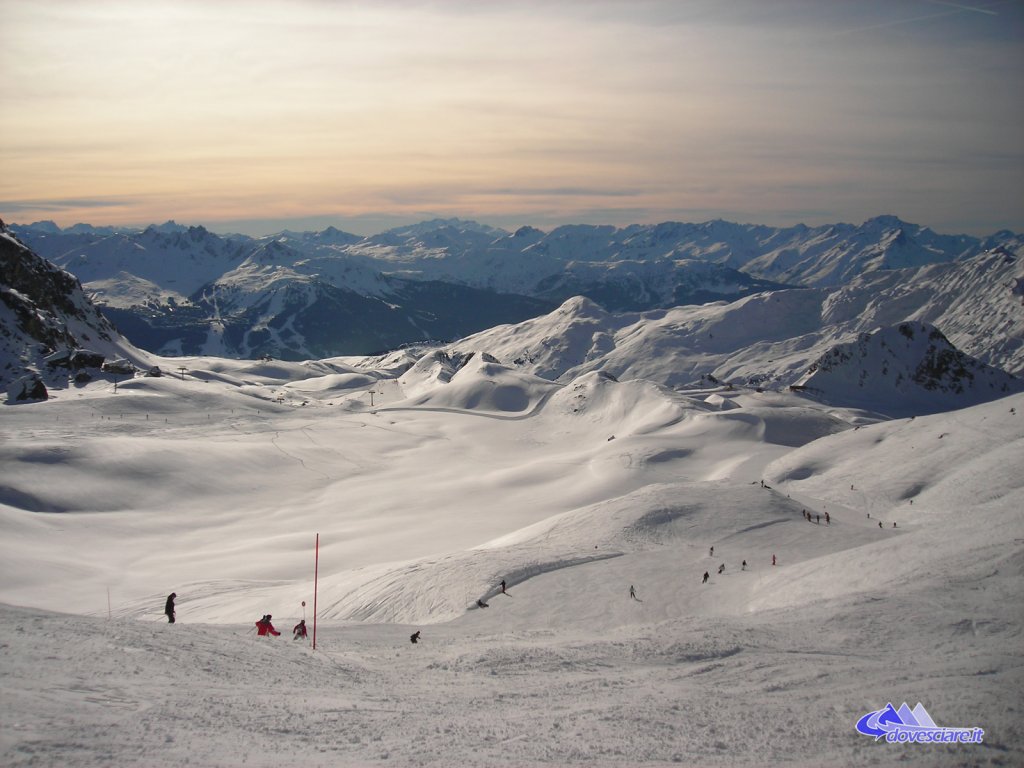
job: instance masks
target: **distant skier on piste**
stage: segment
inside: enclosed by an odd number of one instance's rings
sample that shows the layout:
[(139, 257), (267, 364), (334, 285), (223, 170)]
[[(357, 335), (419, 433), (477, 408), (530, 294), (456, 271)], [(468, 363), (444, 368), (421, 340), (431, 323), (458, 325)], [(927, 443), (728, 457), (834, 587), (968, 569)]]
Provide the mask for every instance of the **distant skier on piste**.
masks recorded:
[(503, 579), (500, 584), (501, 593), (503, 594), (507, 594), (506, 589), (506, 581)]
[(167, 598), (165, 605), (165, 613), (168, 619), (168, 622), (172, 624), (175, 623), (176, 614), (175, 609), (175, 603), (176, 593), (172, 592)]
[(703, 575), (703, 577), (702, 584), (706, 584), (708, 582), (709, 578), (709, 572), (705, 571)]
[(410, 636), (410, 640), (412, 644), (417, 644), (420, 638), (420, 631), (416, 631)]

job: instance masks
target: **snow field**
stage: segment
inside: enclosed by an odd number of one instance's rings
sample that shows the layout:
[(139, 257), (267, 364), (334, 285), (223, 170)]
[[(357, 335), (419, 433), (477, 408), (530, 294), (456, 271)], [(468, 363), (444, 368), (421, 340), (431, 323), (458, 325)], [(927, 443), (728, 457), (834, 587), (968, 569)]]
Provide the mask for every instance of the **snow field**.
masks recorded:
[[(0, 689), (0, 762), (6, 765), (276, 765), (292, 759), (307, 765), (693, 765), (834, 764), (1011, 765), (1024, 759), (1019, 707), (1024, 523), (1020, 514), (1024, 395), (929, 418), (875, 423), (860, 412), (823, 408), (792, 394), (711, 391), (679, 392), (592, 372), (559, 388), (479, 358), (440, 382), (430, 369), (396, 378), (367, 369), (379, 398), (371, 409), (356, 361), (263, 364), (193, 359), (185, 379), (136, 379), (116, 393), (102, 382), (63, 392), (49, 402), (4, 409), (0, 463), (0, 638), (6, 657)], [(984, 727), (983, 746), (879, 745), (852, 730), (857, 718), (889, 701), (923, 702), (941, 725)], [(321, 533), (318, 651), (290, 639), (290, 626), (312, 609), (313, 537)], [(251, 622), (269, 611), (284, 637), (256, 639)], [(178, 592), (179, 623), (168, 627), (160, 611), (168, 591)], [(803, 509), (823, 514), (820, 525), (804, 520)]]

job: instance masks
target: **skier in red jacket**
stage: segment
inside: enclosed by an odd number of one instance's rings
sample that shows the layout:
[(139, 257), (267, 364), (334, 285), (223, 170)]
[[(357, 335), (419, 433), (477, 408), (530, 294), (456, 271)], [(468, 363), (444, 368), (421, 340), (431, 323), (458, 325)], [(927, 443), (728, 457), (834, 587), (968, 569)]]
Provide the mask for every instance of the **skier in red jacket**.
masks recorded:
[(271, 622), (272, 616), (268, 614), (256, 623), (258, 636), (267, 636), (265, 635), (279, 636), (280, 632), (276, 631)]

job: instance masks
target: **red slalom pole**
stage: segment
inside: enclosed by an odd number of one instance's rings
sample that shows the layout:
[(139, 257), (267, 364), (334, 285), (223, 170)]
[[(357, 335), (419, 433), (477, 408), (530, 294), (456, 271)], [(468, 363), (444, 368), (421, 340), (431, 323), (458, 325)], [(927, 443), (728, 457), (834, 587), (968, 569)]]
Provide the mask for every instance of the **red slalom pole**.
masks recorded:
[(312, 649), (316, 651), (317, 612), (317, 600), (318, 578), (318, 565), (319, 543), (319, 533), (316, 534), (315, 559), (314, 590), (313, 623), (313, 632)]

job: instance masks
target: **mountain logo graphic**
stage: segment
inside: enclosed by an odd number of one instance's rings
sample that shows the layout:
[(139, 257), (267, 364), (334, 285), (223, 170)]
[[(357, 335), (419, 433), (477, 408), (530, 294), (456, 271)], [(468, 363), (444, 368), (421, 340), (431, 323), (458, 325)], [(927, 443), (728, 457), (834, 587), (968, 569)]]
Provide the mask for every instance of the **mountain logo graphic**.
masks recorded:
[(883, 709), (870, 712), (861, 717), (856, 724), (856, 730), (861, 734), (874, 737), (876, 741), (883, 738), (889, 743), (982, 743), (984, 733), (983, 729), (975, 727), (945, 727), (937, 726), (920, 701), (912, 710), (905, 701), (898, 709), (890, 702)]

